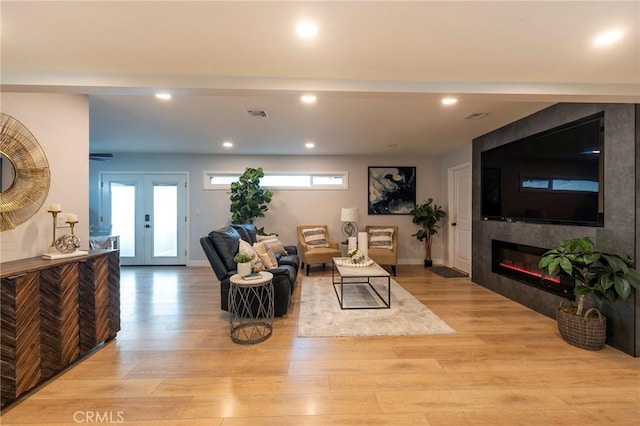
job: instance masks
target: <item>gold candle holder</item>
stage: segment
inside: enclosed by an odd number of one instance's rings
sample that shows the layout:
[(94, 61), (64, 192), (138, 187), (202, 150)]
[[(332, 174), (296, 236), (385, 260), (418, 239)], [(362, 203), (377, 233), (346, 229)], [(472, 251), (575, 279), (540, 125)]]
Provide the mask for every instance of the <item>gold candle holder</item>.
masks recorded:
[(69, 224), (71, 231), (71, 235), (74, 235), (74, 227), (77, 222), (78, 224), (78, 221), (68, 221), (65, 223)]
[(61, 212), (57, 211), (48, 210), (48, 212), (52, 214), (53, 219), (52, 236), (52, 241), (50, 247), (50, 252), (56, 252), (57, 250), (55, 246), (56, 240), (56, 220), (58, 213), (60, 213)]

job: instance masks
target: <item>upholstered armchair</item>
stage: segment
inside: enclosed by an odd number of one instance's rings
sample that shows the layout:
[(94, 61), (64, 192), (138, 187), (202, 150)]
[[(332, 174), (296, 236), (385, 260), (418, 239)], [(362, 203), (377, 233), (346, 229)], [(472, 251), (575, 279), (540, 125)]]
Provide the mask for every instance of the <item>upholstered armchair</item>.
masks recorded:
[(366, 226), (366, 230), (368, 238), (368, 256), (378, 264), (382, 266), (390, 266), (393, 276), (396, 276), (396, 270), (398, 255), (398, 226)]
[(309, 275), (309, 264), (322, 264), (324, 269), (326, 263), (332, 263), (332, 258), (342, 256), (338, 243), (331, 238), (328, 233), (327, 225), (299, 225), (297, 229), (299, 249), (298, 253), (301, 259), (301, 266), (304, 268), (306, 264), (306, 275)]

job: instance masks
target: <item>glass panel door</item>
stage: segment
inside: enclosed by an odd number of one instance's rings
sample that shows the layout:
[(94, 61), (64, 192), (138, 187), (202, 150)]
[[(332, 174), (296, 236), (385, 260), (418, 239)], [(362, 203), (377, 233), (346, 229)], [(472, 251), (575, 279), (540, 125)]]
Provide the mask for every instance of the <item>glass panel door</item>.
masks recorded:
[(187, 254), (186, 252), (187, 212), (186, 199), (186, 174), (103, 174), (102, 179), (102, 224), (112, 225), (112, 234), (120, 237), (121, 265), (186, 265)]
[[(111, 214), (112, 234), (120, 237), (120, 256), (125, 257), (131, 257), (135, 256), (136, 249), (135, 232), (135, 224), (136, 210), (135, 205), (137, 185), (132, 183), (114, 182), (110, 182), (111, 206)], [(112, 207), (117, 205), (117, 208)]]
[(186, 213), (186, 175), (146, 175), (145, 185), (148, 189), (145, 195), (145, 243), (147, 248), (145, 261), (145, 265), (186, 265), (186, 226), (187, 222)]
[(153, 189), (153, 216), (154, 220), (153, 231), (153, 256), (177, 256), (178, 252), (178, 243), (177, 212), (178, 208), (177, 201), (177, 185), (162, 185), (154, 184)]

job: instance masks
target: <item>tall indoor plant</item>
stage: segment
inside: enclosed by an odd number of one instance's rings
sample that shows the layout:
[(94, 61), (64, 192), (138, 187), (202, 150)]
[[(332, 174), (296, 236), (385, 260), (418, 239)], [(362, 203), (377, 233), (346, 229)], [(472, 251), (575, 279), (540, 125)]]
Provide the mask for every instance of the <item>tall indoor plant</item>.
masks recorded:
[[(633, 267), (633, 262), (630, 258), (626, 258), (599, 250), (591, 239), (586, 237), (567, 240), (543, 254), (538, 267), (547, 270), (550, 275), (566, 274), (575, 280), (574, 294), (577, 300), (577, 306), (564, 307), (562, 304), (558, 311), (558, 324), (562, 337), (571, 344), (588, 349), (599, 349), (604, 346), (604, 341), (606, 337), (606, 321), (597, 321), (598, 332), (592, 332), (589, 327), (597, 327), (588, 325), (594, 319), (589, 319), (589, 313), (594, 312), (598, 318), (602, 318), (601, 312), (594, 308), (585, 311), (585, 303), (588, 297), (593, 295), (599, 304), (612, 303), (619, 299), (627, 299), (634, 288), (640, 291), (640, 275)], [(585, 329), (577, 330), (573, 327), (588, 327)], [(597, 340), (594, 334), (598, 334)]]
[[(260, 179), (265, 176), (262, 168), (249, 168), (248, 166), (240, 177), (238, 181), (232, 183), (230, 189), (230, 211), (232, 214), (231, 222), (235, 224), (253, 223), (254, 218), (263, 217), (267, 209), (273, 195), (271, 191), (263, 189), (260, 185)], [(258, 232), (263, 234), (263, 228), (259, 228)]]
[(446, 216), (446, 212), (439, 206), (434, 203), (432, 198), (429, 198), (425, 203), (416, 205), (416, 207), (409, 213), (413, 216), (412, 221), (419, 226), (418, 231), (411, 235), (416, 237), (420, 241), (424, 241), (425, 253), (424, 266), (427, 267), (432, 266), (433, 262), (431, 256), (432, 238), (438, 231), (439, 227), (438, 222)]

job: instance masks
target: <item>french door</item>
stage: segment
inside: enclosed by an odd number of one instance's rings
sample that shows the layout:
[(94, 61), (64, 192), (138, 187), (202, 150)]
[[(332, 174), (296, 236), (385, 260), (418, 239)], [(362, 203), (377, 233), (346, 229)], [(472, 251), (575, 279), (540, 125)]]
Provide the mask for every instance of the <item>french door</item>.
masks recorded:
[(111, 234), (119, 236), (120, 259), (122, 265), (186, 265), (187, 261), (186, 243), (187, 227), (187, 192), (186, 187), (187, 177), (185, 173), (171, 174), (142, 174), (106, 173), (101, 175), (101, 222), (112, 226)]

